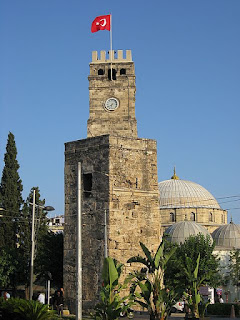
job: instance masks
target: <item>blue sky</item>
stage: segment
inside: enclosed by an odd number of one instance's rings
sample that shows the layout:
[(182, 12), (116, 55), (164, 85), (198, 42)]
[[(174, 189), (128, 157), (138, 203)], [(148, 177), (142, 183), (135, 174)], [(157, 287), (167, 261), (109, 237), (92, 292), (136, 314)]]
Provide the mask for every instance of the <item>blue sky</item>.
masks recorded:
[(127, 1), (33, 0), (1, 0), (0, 5), (0, 36), (1, 40), (0, 61), (0, 170), (2, 171), (8, 132), (11, 131), (15, 136), (20, 167), (20, 174), (24, 188), (23, 196), (26, 198), (32, 186), (39, 186), (41, 193), (47, 204), (55, 206), (57, 215), (64, 213), (64, 142), (86, 138), (86, 126), (89, 112), (88, 77), (92, 51), (109, 50), (109, 31), (102, 31), (92, 34), (90, 30), (92, 20), (99, 15), (113, 13), (113, 49), (131, 49), (135, 64), (137, 93), (136, 98), (136, 113), (139, 137), (156, 139), (158, 146), (158, 181), (170, 179), (174, 165), (180, 178), (198, 183), (207, 189), (217, 198), (224, 209), (230, 209), (229, 214), (235, 223), (240, 223), (240, 181), (239, 176), (240, 154), (239, 124), (240, 112), (240, 0), (179, 0)]

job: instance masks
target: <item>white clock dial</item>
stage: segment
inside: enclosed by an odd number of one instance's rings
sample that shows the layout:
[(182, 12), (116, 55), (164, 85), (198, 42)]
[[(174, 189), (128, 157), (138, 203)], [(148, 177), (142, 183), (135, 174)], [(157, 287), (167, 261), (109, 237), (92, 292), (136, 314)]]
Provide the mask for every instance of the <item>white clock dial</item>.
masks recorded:
[(110, 98), (106, 100), (105, 104), (105, 108), (109, 111), (114, 111), (118, 108), (119, 104), (119, 101), (115, 98)]

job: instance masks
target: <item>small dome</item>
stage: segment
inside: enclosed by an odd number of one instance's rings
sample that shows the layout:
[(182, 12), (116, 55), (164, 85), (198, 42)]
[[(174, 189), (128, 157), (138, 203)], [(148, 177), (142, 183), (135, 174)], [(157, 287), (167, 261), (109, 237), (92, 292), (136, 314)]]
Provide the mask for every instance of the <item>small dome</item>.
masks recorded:
[(213, 239), (216, 243), (216, 246), (231, 249), (236, 248), (240, 248), (240, 227), (232, 222), (228, 223), (230, 224), (224, 225), (216, 229), (212, 234)]
[(170, 241), (178, 244), (183, 243), (191, 236), (195, 236), (199, 234), (199, 233), (204, 235), (206, 237), (208, 234), (211, 240), (212, 240), (212, 238), (208, 230), (201, 225), (196, 223), (197, 222), (189, 221), (183, 221), (174, 224), (168, 228), (166, 230), (164, 234), (166, 234), (170, 236)]
[(171, 180), (166, 180), (159, 183), (160, 201), (160, 209), (175, 208), (193, 208), (191, 207), (198, 208), (212, 208), (221, 209), (217, 201), (210, 192), (208, 192), (205, 188), (198, 184), (193, 182), (178, 179), (174, 171), (174, 175)]

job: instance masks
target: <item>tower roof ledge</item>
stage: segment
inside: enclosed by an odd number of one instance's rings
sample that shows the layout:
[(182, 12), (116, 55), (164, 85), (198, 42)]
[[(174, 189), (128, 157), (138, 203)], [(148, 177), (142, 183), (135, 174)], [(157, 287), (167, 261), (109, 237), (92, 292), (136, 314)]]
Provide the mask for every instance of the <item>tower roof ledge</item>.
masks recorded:
[(92, 63), (101, 63), (120, 62), (132, 62), (132, 55), (131, 50), (126, 50), (126, 56), (124, 59), (123, 54), (123, 50), (117, 50), (117, 52), (113, 50), (111, 50), (107, 52), (103, 50), (101, 51), (100, 52), (100, 56), (99, 56), (97, 51), (93, 51), (92, 54)]

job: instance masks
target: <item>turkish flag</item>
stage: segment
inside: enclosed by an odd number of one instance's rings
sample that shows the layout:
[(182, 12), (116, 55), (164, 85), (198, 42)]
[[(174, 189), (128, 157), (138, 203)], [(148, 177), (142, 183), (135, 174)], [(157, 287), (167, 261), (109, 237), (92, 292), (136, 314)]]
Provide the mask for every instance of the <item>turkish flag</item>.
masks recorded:
[(106, 30), (110, 31), (111, 27), (111, 15), (103, 15), (105, 16), (100, 16), (96, 17), (92, 23), (91, 30), (92, 33), (96, 32), (100, 30)]

